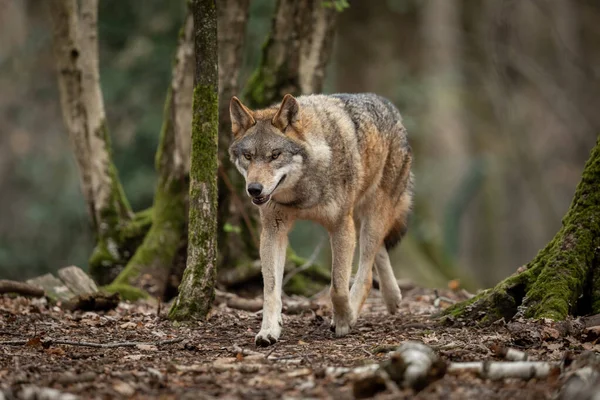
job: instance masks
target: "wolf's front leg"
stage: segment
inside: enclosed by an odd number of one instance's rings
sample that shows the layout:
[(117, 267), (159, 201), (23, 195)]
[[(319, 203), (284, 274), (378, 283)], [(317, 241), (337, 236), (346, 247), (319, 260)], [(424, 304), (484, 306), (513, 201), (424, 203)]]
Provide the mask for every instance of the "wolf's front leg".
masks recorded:
[(288, 233), (291, 225), (285, 219), (267, 215), (263, 215), (261, 219), (262, 221), (262, 229), (260, 243), (260, 252), (264, 290), (263, 318), (260, 332), (256, 335), (255, 342), (257, 346), (268, 346), (276, 343), (280, 336), (282, 324), (282, 283), (288, 240)]
[(332, 280), (330, 292), (333, 306), (333, 314), (332, 329), (335, 329), (335, 335), (339, 337), (347, 335), (356, 321), (356, 316), (350, 305), (349, 284), (352, 267), (352, 261), (355, 247), (356, 235), (354, 224), (352, 216), (348, 216), (339, 225), (336, 229), (331, 232), (332, 258)]

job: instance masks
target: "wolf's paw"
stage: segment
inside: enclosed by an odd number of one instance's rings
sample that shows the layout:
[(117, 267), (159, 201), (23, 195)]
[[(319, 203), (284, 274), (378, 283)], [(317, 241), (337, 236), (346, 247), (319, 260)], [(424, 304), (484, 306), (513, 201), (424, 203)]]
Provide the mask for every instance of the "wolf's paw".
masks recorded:
[(400, 291), (398, 290), (397, 292), (391, 293), (387, 293), (387, 295), (384, 295), (384, 301), (386, 305), (388, 312), (393, 315), (393, 314), (397, 313), (402, 301), (402, 296)]
[(276, 327), (278, 328), (264, 329), (264, 328), (257, 334), (255, 338), (255, 342), (256, 346), (262, 347), (266, 347), (275, 344), (278, 340), (280, 335), (281, 327)]
[(330, 326), (330, 330), (335, 333), (336, 337), (341, 337), (345, 336), (349, 333), (356, 322), (356, 317), (343, 318), (334, 316)]

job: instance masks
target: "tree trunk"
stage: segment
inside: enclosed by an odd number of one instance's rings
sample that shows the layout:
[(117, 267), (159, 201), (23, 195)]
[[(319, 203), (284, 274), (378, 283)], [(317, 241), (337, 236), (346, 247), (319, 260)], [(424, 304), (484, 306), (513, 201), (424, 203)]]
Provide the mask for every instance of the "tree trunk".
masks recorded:
[(242, 178), (230, 161), (228, 151), (231, 141), (231, 125), (229, 113), (229, 103), (232, 96), (238, 94), (238, 79), (243, 56), (243, 47), (249, 10), (249, 0), (224, 0), (217, 3), (218, 21), (219, 85), (219, 143), (218, 218), (219, 272), (241, 265), (245, 265), (258, 258), (258, 235), (256, 231), (257, 222), (248, 202), (244, 202), (238, 194), (243, 193), (244, 182)]
[(186, 232), (189, 168), (192, 115), (192, 99), (194, 74), (193, 23), (192, 15), (188, 15), (180, 36), (173, 71), (173, 75), (165, 103), (161, 135), (156, 157), (156, 168), (158, 172), (158, 182), (154, 197), (152, 226), (126, 267), (106, 289), (120, 292), (125, 298), (132, 299), (148, 294), (158, 297), (163, 297), (170, 282), (169, 276), (177, 254), (184, 252), (187, 241)]
[(251, 108), (259, 108), (268, 106), (282, 99), (285, 94), (289, 93), (294, 95), (315, 93), (321, 91), (325, 72), (325, 68), (330, 57), (332, 48), (337, 12), (334, 8), (325, 8), (321, 1), (313, 0), (302, 1), (288, 0), (278, 0), (270, 34), (264, 47), (260, 65), (251, 77), (245, 92), (245, 100)]
[(205, 318), (212, 305), (216, 275), (217, 251), (217, 180), (218, 156), (218, 60), (216, 0), (195, 0), (191, 3), (194, 19), (196, 66), (193, 103), (192, 146), (190, 177), (189, 238), (187, 263), (178, 296), (169, 313), (171, 319), (181, 320), (195, 318)]
[(109, 283), (114, 279), (127, 262), (151, 225), (151, 213), (146, 211), (133, 215), (118, 177), (118, 173), (112, 161), (110, 137), (108, 131), (99, 76), (97, 32), (97, 0), (81, 2), (81, 11), (76, 0), (52, 0), (50, 4), (53, 26), (54, 49), (63, 117), (78, 165), (81, 186), (97, 241), (97, 245), (90, 259), (90, 274), (101, 284)]
[(600, 140), (599, 136), (584, 169), (571, 205), (562, 222), (562, 227), (551, 241), (533, 260), (514, 275), (499, 283), (495, 288), (487, 290), (470, 300), (453, 306), (446, 311), (446, 315), (467, 320), (475, 320), (485, 322), (493, 322), (501, 318), (510, 319), (514, 317), (563, 319), (570, 315), (580, 315), (590, 313), (600, 313), (600, 218)]

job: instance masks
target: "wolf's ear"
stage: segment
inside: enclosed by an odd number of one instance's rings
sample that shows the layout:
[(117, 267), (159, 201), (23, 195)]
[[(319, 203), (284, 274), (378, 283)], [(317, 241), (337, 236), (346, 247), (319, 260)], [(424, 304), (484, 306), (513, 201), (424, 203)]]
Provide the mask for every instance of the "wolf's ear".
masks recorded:
[(230, 115), (232, 126), (232, 132), (234, 136), (236, 136), (243, 131), (248, 129), (253, 126), (256, 122), (253, 116), (252, 111), (245, 107), (237, 97), (233, 96), (230, 103)]
[(299, 106), (295, 98), (291, 94), (286, 94), (283, 99), (280, 107), (276, 114), (272, 120), (272, 124), (283, 132), (290, 125), (294, 125), (299, 119)]

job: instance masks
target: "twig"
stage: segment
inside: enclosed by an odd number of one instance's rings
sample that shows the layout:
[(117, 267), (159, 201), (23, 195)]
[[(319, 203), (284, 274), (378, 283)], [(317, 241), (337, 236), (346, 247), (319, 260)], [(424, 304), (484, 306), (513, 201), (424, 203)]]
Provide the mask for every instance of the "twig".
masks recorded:
[(326, 236), (323, 236), (315, 248), (313, 252), (309, 258), (304, 264), (296, 268), (291, 271), (284, 277), (282, 286), (284, 287), (291, 279), (295, 275), (309, 268), (314, 264), (324, 245), (326, 240)]
[[(140, 345), (153, 345), (158, 346), (176, 343), (183, 341), (183, 338), (175, 338), (166, 340), (154, 342), (123, 342), (101, 343), (96, 343), (80, 341), (60, 340), (49, 339), (41, 341), (44, 346), (57, 345), (68, 345), (88, 347), (101, 348), (133, 347)], [(30, 340), (12, 340), (10, 341), (0, 341), (0, 345), (26, 345)]]
[(42, 297), (45, 293), (43, 289), (37, 286), (22, 282), (7, 280), (0, 280), (0, 294), (9, 293), (14, 293), (26, 296), (38, 297)]
[(374, 355), (374, 354), (367, 350), (363, 347), (361, 347), (361, 350), (367, 354), (368, 356), (373, 357)]
[(275, 351), (277, 347), (277, 343), (276, 342), (274, 346), (273, 344), (273, 348), (265, 355), (265, 357), (267, 360), (271, 354)]
[(441, 302), (443, 302), (451, 304), (455, 304), (457, 302), (454, 300), (444, 296), (440, 296), (438, 290), (436, 290), (438, 289), (434, 290), (435, 299), (434, 301), (434, 305), (436, 308), (440, 308), (441, 304)]

